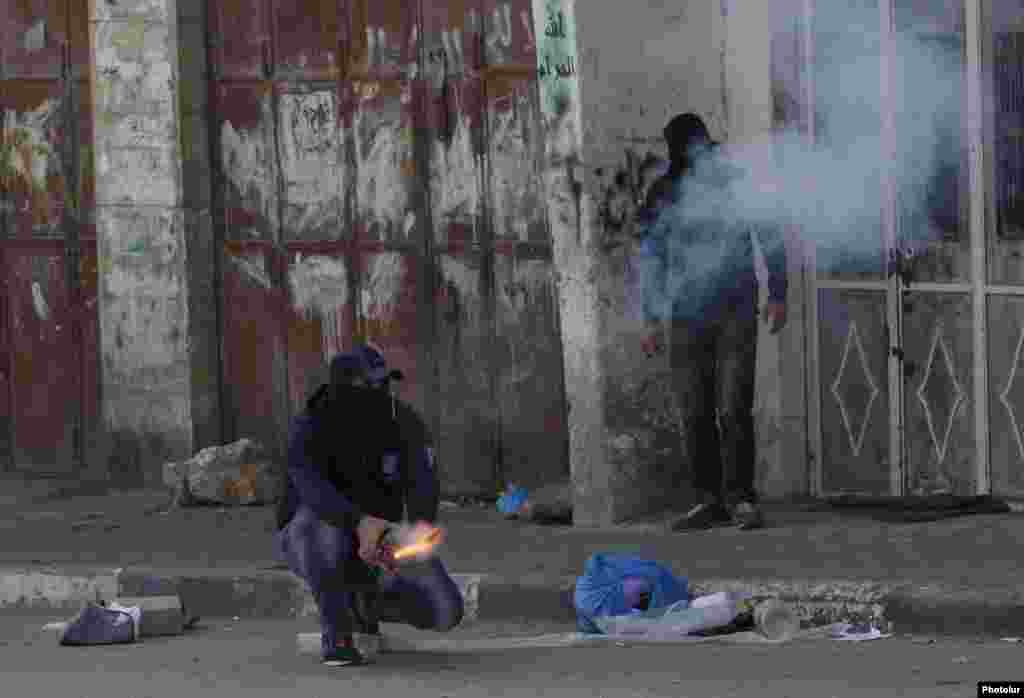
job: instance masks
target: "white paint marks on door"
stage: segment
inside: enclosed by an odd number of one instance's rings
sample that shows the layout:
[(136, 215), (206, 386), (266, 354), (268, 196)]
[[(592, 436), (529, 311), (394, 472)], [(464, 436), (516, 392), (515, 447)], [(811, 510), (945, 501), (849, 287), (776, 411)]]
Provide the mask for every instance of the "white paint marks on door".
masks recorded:
[[(276, 186), (272, 168), (274, 157), (272, 146), (273, 141), (263, 128), (250, 131), (236, 130), (230, 121), (225, 121), (221, 136), (225, 174), (249, 210), (258, 211), (266, 221), (272, 222), (276, 219), (275, 212), (277, 201)], [(250, 231), (253, 236), (259, 235), (258, 231)]]
[(304, 257), (297, 255), (289, 271), (289, 281), (291, 289), (293, 307), (307, 317), (317, 316), (327, 318), (342, 310), (348, 301), (348, 274), (344, 261), (327, 256), (313, 255)]
[(385, 252), (367, 257), (367, 267), (361, 290), (361, 317), (369, 319), (387, 318), (400, 301), (404, 271), (402, 255), (396, 252)]
[(538, 128), (532, 129), (529, 115), (533, 113), (528, 98), (523, 95), (513, 94), (495, 103), (490, 116), (491, 132), (491, 177), (493, 218), (496, 236), (500, 238), (526, 240), (531, 222), (541, 215), (540, 185), (533, 165), (534, 157), (530, 149), (539, 147), (541, 135)]
[(35, 22), (31, 28), (24, 34), (24, 46), (26, 50), (32, 52), (44, 49), (46, 45), (47, 31), (47, 27), (45, 18), (41, 18)]
[(235, 267), (245, 278), (263, 288), (269, 290), (271, 289), (271, 280), (264, 267), (265, 261), (260, 257), (262, 263), (258, 265), (252, 260), (246, 257), (239, 255), (230, 255), (230, 259)]
[(455, 129), (449, 142), (445, 143), (441, 138), (434, 141), (434, 156), (431, 162), (431, 194), (437, 213), (437, 222), (443, 231), (444, 226), (454, 223), (473, 226), (475, 238), (477, 216), (480, 205), (480, 194), (483, 188), (482, 178), (484, 170), (482, 160), (474, 152), (469, 117), (463, 112), (463, 100), (456, 90), (453, 104), (449, 106), (455, 119)]
[(44, 322), (48, 320), (50, 316), (50, 310), (41, 286), (38, 281), (33, 281), (31, 287), (32, 298), (34, 311), (39, 320)]
[(52, 146), (46, 138), (50, 129), (56, 127), (59, 117), (59, 100), (47, 99), (34, 110), (26, 111), (7, 110), (0, 124), (6, 131), (5, 138), (7, 147), (0, 151), (6, 155), (8, 162), (4, 164), (15, 179), (19, 179), (34, 191), (45, 191), (50, 163), (54, 155)]
[[(357, 190), (357, 206), (359, 217), (372, 233), (380, 228), (387, 229), (403, 220), (407, 209), (407, 192), (402, 170), (403, 164), (412, 162), (412, 134), (404, 132), (399, 115), (379, 117), (384, 105), (369, 106), (358, 110), (354, 117), (356, 134)], [(376, 96), (376, 90), (369, 90), (363, 94), (364, 102)]]
[(343, 212), (343, 176), (342, 139), (339, 133), (336, 102), (333, 90), (315, 92), (283, 94), (280, 101), (282, 167), (287, 205), (284, 224), (287, 231), (301, 236), (305, 231), (318, 232), (329, 237), (341, 229)]
[(465, 261), (459, 258), (448, 256), (442, 256), (440, 260), (443, 283), (458, 295), (457, 305), (467, 316), (464, 320), (467, 325), (475, 327), (479, 318), (474, 317), (482, 309), (481, 294), (480, 268), (469, 264)]

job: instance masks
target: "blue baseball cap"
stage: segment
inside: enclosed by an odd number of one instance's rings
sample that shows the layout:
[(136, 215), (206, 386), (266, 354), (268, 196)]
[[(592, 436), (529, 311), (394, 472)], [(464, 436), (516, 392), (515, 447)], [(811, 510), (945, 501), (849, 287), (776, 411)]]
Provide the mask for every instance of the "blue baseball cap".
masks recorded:
[(331, 383), (346, 383), (357, 377), (362, 377), (371, 385), (378, 386), (390, 380), (403, 380), (404, 374), (399, 370), (389, 370), (382, 353), (374, 347), (368, 344), (358, 344), (351, 351), (338, 354), (332, 360), (330, 366)]

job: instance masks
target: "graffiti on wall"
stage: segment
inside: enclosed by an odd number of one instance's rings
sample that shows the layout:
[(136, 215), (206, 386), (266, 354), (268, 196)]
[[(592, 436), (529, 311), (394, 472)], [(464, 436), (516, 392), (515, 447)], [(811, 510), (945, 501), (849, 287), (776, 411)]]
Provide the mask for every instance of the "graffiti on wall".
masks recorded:
[(543, 96), (542, 108), (545, 114), (551, 114), (563, 110), (566, 105), (578, 105), (577, 45), (571, 5), (563, 0), (533, 0), (535, 32), (535, 39), (537, 46), (537, 77)]
[(666, 159), (650, 151), (642, 155), (631, 149), (627, 149), (619, 166), (612, 168), (596, 167), (594, 173), (599, 182), (600, 197), (597, 203), (597, 218), (603, 232), (605, 245), (615, 247), (634, 237), (638, 232), (635, 225), (638, 209), (643, 203), (652, 184), (667, 170), (668, 164)]
[(285, 229), (301, 236), (312, 235), (321, 238), (335, 238), (342, 228), (344, 210), (342, 140), (339, 128), (335, 93), (332, 89), (305, 93), (290, 93), (282, 95), (280, 100), (281, 154), (282, 175), (284, 179), (286, 204), (284, 222)]

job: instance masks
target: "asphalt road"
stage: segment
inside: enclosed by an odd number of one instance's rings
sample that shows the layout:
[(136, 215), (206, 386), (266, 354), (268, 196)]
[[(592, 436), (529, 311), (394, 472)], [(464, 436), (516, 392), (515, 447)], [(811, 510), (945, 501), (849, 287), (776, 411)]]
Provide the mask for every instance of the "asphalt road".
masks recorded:
[[(48, 618), (1, 616), (0, 621), (0, 695), (69, 698), (180, 698), (185, 695), (310, 698), (356, 696), (363, 698), (406, 696), (424, 697), (553, 696), (592, 698), (757, 696), (786, 697), (898, 696), (959, 697), (976, 695), (978, 680), (1024, 679), (1024, 645), (998, 640), (941, 640), (925, 645), (921, 639), (900, 637), (856, 644), (823, 640), (806, 640), (778, 646), (729, 644), (493, 649), (493, 637), (536, 635), (566, 628), (516, 625), (484, 625), (443, 636), (450, 646), (382, 656), (375, 666), (337, 669), (322, 668), (315, 657), (296, 652), (296, 632), (314, 630), (309, 621), (207, 621), (204, 627), (184, 637), (145, 640), (137, 645), (93, 648), (59, 648), (54, 635), (39, 630)], [(398, 638), (422, 643), (438, 636), (388, 626)]]

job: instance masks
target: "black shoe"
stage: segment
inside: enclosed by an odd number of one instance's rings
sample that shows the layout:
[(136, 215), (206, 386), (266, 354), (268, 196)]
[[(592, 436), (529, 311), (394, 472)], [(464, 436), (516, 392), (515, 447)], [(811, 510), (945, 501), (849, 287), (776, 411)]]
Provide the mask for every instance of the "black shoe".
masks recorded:
[(762, 514), (758, 507), (753, 503), (748, 501), (742, 501), (736, 505), (733, 511), (733, 519), (740, 530), (750, 530), (759, 529), (764, 527), (764, 519)]
[(340, 642), (334, 643), (326, 633), (322, 638), (322, 662), (325, 666), (334, 667), (359, 666), (368, 663), (365, 656), (356, 647), (352, 637), (343, 638)]
[(322, 661), (325, 666), (333, 667), (358, 666), (368, 663), (361, 653), (355, 647), (336, 647), (326, 651), (322, 654)]
[(671, 525), (672, 531), (704, 530), (716, 524), (730, 523), (731, 518), (726, 510), (719, 504), (702, 504), (695, 506), (684, 516)]

